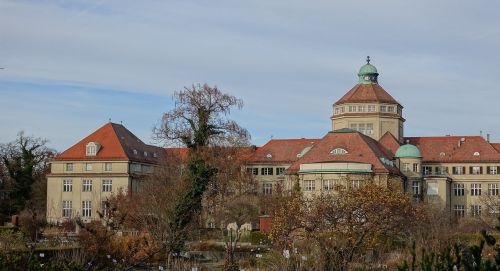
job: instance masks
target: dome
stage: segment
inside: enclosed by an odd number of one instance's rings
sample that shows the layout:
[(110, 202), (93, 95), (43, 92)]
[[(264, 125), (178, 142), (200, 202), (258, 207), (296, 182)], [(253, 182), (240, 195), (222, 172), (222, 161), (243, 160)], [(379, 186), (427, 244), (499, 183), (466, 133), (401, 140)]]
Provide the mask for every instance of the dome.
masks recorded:
[(376, 67), (368, 63), (364, 65), (360, 68), (360, 69), (358, 73), (359, 76), (373, 74), (378, 74)]
[(405, 144), (397, 149), (395, 156), (397, 158), (421, 158), (422, 156), (420, 151), (416, 146), (409, 144)]
[(370, 57), (368, 56), (366, 60), (367, 63), (361, 67), (358, 73), (359, 81), (357, 81), (361, 84), (376, 84), (378, 83), (377, 79), (378, 75), (379, 75), (377, 70), (376, 67), (370, 64)]

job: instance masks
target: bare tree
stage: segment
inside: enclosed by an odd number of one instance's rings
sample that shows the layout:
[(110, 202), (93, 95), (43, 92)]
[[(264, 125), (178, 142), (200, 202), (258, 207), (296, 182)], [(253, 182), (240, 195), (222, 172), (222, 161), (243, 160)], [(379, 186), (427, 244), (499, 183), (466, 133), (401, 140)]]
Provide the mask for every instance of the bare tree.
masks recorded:
[(163, 140), (167, 145), (180, 144), (186, 146), (189, 150), (186, 169), (183, 178), (182, 189), (175, 198), (175, 205), (168, 219), (171, 234), (178, 237), (176, 243), (169, 244), (169, 251), (176, 254), (182, 249), (185, 238), (185, 230), (193, 220), (196, 214), (200, 212), (202, 198), (209, 184), (213, 182), (219, 169), (209, 162), (217, 153), (219, 147), (233, 147), (247, 145), (249, 138), (249, 133), (233, 121), (226, 118), (234, 107), (241, 108), (243, 104), (241, 100), (233, 96), (222, 93), (217, 87), (212, 87), (206, 85), (194, 85), (174, 94), (175, 104), (173, 109), (163, 115), (162, 121), (154, 130), (157, 139)]

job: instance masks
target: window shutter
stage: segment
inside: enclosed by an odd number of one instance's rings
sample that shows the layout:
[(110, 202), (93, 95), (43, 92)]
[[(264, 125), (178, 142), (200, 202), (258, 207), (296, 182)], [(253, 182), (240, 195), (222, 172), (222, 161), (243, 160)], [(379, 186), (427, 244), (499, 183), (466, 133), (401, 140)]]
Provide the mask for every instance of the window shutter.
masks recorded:
[(487, 166), (486, 169), (487, 172), (485, 173), (490, 174), (490, 166)]
[(480, 174), (483, 174), (483, 167), (481, 165), (480, 170)]
[(273, 168), (269, 168), (269, 175), (273, 175)]

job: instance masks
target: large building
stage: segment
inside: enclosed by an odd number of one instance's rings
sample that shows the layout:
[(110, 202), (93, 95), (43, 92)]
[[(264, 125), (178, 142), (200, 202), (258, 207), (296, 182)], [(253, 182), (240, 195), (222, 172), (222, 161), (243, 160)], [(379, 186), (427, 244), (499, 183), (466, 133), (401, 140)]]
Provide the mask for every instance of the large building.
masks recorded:
[(489, 139), (476, 136), (405, 137), (404, 130), (403, 106), (386, 91), (378, 82), (378, 70), (368, 61), (358, 72), (358, 83), (342, 97), (333, 104), (332, 130), (320, 139), (307, 139), (273, 140), (261, 147), (248, 162), (248, 167), (260, 184), (259, 190), (264, 194), (270, 194), (283, 187), (290, 189), (297, 180), (306, 196), (330, 192), (340, 185), (347, 187), (358, 187), (368, 180), (384, 185), (395, 185), (412, 194), (416, 201), (421, 200), (441, 206), (451, 211), (459, 217), (498, 212), (500, 173), (500, 144), (489, 143)]
[[(498, 212), (500, 173), (500, 144), (490, 143), (488, 139), (476, 136), (404, 137), (403, 106), (378, 83), (378, 70), (368, 62), (358, 71), (358, 83), (333, 105), (332, 128), (324, 137), (317, 139), (274, 139), (256, 149), (247, 161), (246, 170), (257, 179), (257, 192), (265, 196), (288, 190), (298, 181), (306, 196), (334, 192), (338, 186), (357, 188), (367, 181), (374, 181), (381, 185), (395, 187), (407, 191), (418, 201), (424, 201), (441, 206), (460, 217)], [(167, 153), (165, 149), (145, 144), (122, 125), (109, 123), (52, 159), (47, 189), (47, 217), (49, 221), (56, 222), (73, 217), (80, 217), (85, 220), (98, 219), (97, 212), (105, 212), (103, 202), (113, 193), (120, 191), (136, 191), (144, 174), (150, 173), (161, 157)]]
[(165, 149), (145, 144), (121, 124), (108, 123), (103, 126), (73, 146), (56, 156), (51, 162), (51, 172), (47, 178), (47, 221), (56, 223), (69, 218), (79, 217), (86, 221), (99, 219), (98, 212), (106, 212), (104, 202), (111, 194), (120, 192), (136, 191), (143, 176), (152, 172), (154, 166), (158, 164), (159, 160), (164, 154)]

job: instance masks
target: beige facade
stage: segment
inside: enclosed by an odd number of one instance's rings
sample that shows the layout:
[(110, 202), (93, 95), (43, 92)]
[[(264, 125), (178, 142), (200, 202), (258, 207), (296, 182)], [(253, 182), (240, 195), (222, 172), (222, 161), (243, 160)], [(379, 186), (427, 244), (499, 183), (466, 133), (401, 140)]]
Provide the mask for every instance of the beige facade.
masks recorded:
[(51, 172), (47, 178), (47, 220), (52, 223), (62, 222), (65, 219), (80, 217), (84, 222), (99, 219), (98, 212), (104, 212), (104, 203), (108, 197), (114, 194), (138, 191), (140, 183), (139, 180), (141, 175), (149, 173), (152, 171), (154, 165), (150, 164), (136, 163), (128, 161), (100, 161), (91, 160), (87, 161), (51, 161)]
[(332, 131), (346, 128), (358, 131), (377, 140), (379, 140), (388, 131), (401, 141), (403, 140), (404, 132), (404, 123), (405, 119), (402, 116), (402, 108), (399, 104), (376, 103), (344, 103), (346, 104), (334, 105), (333, 107), (332, 126)]

